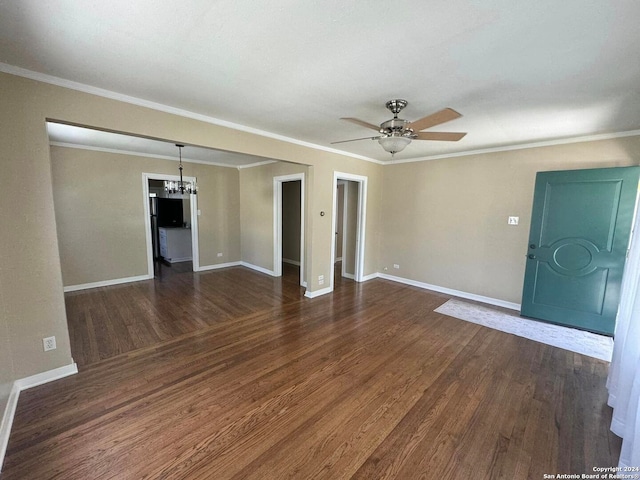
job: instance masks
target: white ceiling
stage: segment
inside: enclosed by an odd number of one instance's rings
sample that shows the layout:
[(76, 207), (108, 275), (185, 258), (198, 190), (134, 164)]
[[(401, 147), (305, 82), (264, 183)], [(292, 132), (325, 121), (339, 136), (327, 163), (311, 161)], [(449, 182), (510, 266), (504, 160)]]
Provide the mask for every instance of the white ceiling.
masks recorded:
[(348, 1), (236, 0), (229, 2), (206, 0), (164, 1), (0, 0), (0, 62), (11, 65), (274, 134), (383, 161), (391, 158), (375, 141), (368, 140), (331, 146), (330, 142), (367, 136), (374, 132), (338, 119), (353, 116), (377, 124), (391, 117), (383, 103), (395, 97), (410, 101), (400, 117), (412, 121), (448, 106), (465, 115), (432, 131), (465, 131), (469, 134), (459, 142), (412, 142), (396, 159), (413, 159), (528, 143), (640, 129), (640, 2), (633, 0), (443, 0)]

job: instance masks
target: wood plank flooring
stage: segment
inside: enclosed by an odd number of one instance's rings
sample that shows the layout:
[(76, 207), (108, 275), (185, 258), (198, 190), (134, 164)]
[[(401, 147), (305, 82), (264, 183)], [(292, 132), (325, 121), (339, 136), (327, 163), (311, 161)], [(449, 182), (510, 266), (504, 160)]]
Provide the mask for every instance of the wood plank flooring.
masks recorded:
[(67, 293), (65, 299), (73, 358), (80, 368), (118, 355), (197, 331), (223, 321), (266, 310), (282, 303), (299, 300), (305, 290), (298, 285), (299, 274), (298, 267), (283, 263), (283, 277), (275, 278), (266, 275), (250, 274), (244, 269), (225, 269), (214, 274), (192, 272), (191, 261), (168, 266), (160, 263), (156, 265), (156, 276), (154, 280)]
[[(495, 478), (542, 479), (544, 473), (591, 473), (593, 466), (616, 466), (621, 442), (608, 430), (611, 413), (605, 402), (607, 363), (432, 312), (450, 297), (378, 279), (364, 283), (338, 282), (335, 293), (308, 300), (296, 284), (238, 268), (192, 275), (147, 285), (135, 284), (116, 289), (122, 326), (104, 327), (109, 336), (138, 331), (145, 332), (117, 345), (125, 352), (100, 361), (100, 346), (86, 344), (87, 361), (78, 375), (25, 391), (21, 395), (1, 479), (429, 479)], [(107, 292), (99, 289), (72, 297), (86, 311)], [(149, 311), (157, 324), (133, 329), (130, 320)], [(160, 341), (146, 345), (144, 338), (153, 330)]]

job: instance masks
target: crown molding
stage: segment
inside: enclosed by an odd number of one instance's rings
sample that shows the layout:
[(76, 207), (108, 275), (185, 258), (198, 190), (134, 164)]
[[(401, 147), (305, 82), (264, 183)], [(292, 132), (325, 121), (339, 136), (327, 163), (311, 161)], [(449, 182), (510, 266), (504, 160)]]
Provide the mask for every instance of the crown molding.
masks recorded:
[(640, 130), (627, 131), (603, 134), (599, 134), (537, 142), (482, 149), (424, 157), (413, 159), (409, 159), (385, 162), (384, 165), (393, 165), (405, 163), (411, 163), (467, 156), (501, 152), (560, 145), (613, 139), (640, 135)]
[(0, 62), (0, 72), (9, 74), (82, 92), (143, 107), (219, 126), (281, 141), (288, 143), (326, 152), (354, 158), (378, 164), (384, 164), (384, 162), (364, 156), (304, 141), (227, 121), (182, 109), (92, 86), (15, 66)]
[[(368, 157), (332, 148), (253, 128), (182, 109), (88, 85), (0, 62), (0, 72), (18, 76), (82, 92), (127, 103), (207, 123), (289, 143), (317, 150), (349, 157), (385, 166), (476, 155), (567, 144), (619, 138), (640, 135), (640, 130), (635, 130), (603, 134), (599, 134), (536, 142), (473, 150), (454, 153), (399, 160), (381, 161)], [(202, 163), (220, 166), (226, 165), (192, 160), (191, 163)], [(264, 161), (257, 164), (252, 164), (241, 167), (246, 168), (264, 164)], [(127, 153), (136, 155), (141, 156), (137, 153)]]

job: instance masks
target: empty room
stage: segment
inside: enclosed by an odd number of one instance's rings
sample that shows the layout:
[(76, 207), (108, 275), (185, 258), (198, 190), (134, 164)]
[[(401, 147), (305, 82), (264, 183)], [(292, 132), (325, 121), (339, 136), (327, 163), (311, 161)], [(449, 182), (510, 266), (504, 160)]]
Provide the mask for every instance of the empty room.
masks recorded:
[(447, 479), (640, 478), (640, 239), (636, 230), (640, 167), (640, 4), (629, 2), (419, 2), (204, 2), (0, 1), (0, 136), (2, 140), (0, 295), (0, 479)]

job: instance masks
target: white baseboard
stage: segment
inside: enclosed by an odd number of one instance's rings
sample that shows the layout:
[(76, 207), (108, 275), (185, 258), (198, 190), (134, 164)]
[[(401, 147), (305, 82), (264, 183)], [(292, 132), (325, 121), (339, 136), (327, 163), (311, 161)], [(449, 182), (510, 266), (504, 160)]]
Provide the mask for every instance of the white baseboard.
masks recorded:
[(71, 364), (31, 376), (20, 379), (14, 381), (0, 425), (0, 470), (1, 472), (12, 426), (18, 402), (20, 392), (27, 389), (62, 378), (78, 373), (78, 371), (76, 363)]
[(476, 301), (519, 311), (521, 306), (520, 304), (513, 303), (498, 299), (470, 293), (448, 288), (408, 279), (394, 276), (382, 273), (378, 273), (378, 277), (388, 280), (442, 293), (462, 298)]
[(14, 383), (18, 388), (21, 391), (60, 379), (78, 373), (77, 363), (73, 363), (68, 365), (17, 380)]
[(266, 268), (251, 264), (243, 261), (244, 262), (240, 262), (240, 265), (257, 271), (263, 273), (267, 274), (271, 276), (276, 276), (274, 271), (266, 269)]
[(365, 282), (374, 279), (378, 278), (380, 274), (378, 272), (374, 272), (374, 273), (367, 275), (362, 278), (362, 282)]
[(344, 272), (346, 273), (341, 273), (341, 277), (342, 276), (345, 278), (352, 279), (350, 280), (355, 280), (355, 275), (353, 274), (348, 273)]
[(328, 287), (323, 289), (314, 291), (312, 292), (308, 290), (305, 292), (304, 296), (308, 298), (313, 298), (330, 293), (334, 290), (330, 287)]
[(335, 263), (341, 262), (343, 259), (342, 257), (339, 257), (335, 259)]
[(179, 263), (183, 262), (192, 261), (192, 257), (180, 257), (182, 258), (177, 258), (165, 259), (168, 263), (172, 264), (175, 263)]
[(300, 266), (300, 261), (292, 260), (293, 259), (282, 258), (282, 262), (285, 263), (297, 266)]
[(145, 275), (139, 275), (141, 276), (136, 276), (102, 281), (76, 285), (66, 286), (63, 289), (64, 293), (94, 288), (121, 284), (140, 281), (148, 280), (153, 279), (153, 276)]
[(2, 469), (5, 454), (8, 444), (11, 429), (17, 407), (20, 390), (18, 388), (14, 383), (10, 393), (0, 425), (0, 472)]
[(237, 262), (230, 262), (219, 264), (210, 265), (204, 266), (200, 266), (197, 271), (204, 271), (213, 270), (231, 267), (236, 266), (240, 266), (241, 262), (239, 261), (235, 261)]

